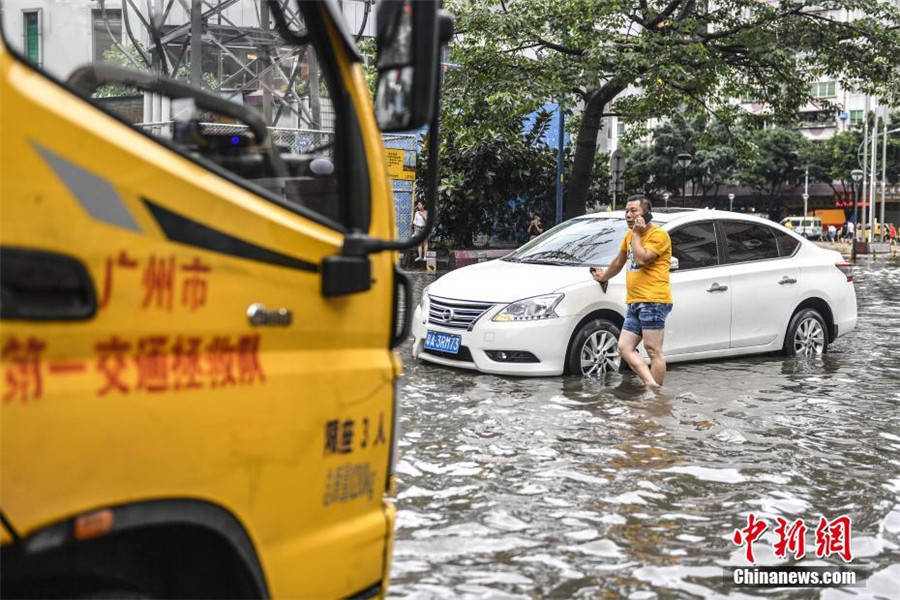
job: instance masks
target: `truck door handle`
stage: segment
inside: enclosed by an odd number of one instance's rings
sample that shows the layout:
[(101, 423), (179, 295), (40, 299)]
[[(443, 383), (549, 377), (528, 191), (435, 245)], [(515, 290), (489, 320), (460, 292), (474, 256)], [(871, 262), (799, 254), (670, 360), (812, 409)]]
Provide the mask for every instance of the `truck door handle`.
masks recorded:
[(719, 285), (716, 281), (707, 289), (707, 292), (711, 293), (718, 292), (723, 292), (728, 290), (728, 286), (723, 286)]
[(93, 283), (85, 265), (76, 258), (58, 253), (25, 248), (0, 246), (0, 320), (58, 321), (87, 320), (97, 313), (97, 301)]
[(784, 276), (778, 283), (780, 285), (793, 284), (797, 283), (797, 280), (793, 278), (787, 277), (789, 276)]

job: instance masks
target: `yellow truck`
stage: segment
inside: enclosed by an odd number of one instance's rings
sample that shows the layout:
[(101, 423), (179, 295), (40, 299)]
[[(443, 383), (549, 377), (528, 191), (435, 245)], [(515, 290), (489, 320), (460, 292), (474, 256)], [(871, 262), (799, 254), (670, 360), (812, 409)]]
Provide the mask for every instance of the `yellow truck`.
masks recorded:
[(394, 349), (408, 334), (409, 282), (396, 268), (397, 250), (417, 245), (432, 226), (416, 239), (398, 241), (380, 132), (430, 127), (430, 179), (436, 182), (440, 45), (452, 36), (452, 19), (431, 2), (387, 0), (377, 8), (378, 94), (371, 102), (360, 57), (335, 2), (225, 0), (217, 2), (148, 0), (146, 15), (133, 3), (3, 0), (0, 57), (0, 395), (0, 516), (2, 520), (2, 594), (7, 597), (377, 597), (386, 591), (393, 536), (393, 466), (397, 429), (396, 382), (402, 368)]

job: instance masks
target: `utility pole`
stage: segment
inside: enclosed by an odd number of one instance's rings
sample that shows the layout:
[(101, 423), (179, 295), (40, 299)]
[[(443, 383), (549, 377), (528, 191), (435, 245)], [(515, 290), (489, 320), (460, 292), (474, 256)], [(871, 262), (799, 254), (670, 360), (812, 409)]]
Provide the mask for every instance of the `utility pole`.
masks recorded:
[[(861, 222), (865, 222), (866, 218), (865, 203), (867, 195), (867, 189), (866, 188), (868, 176), (868, 126), (870, 102), (870, 97), (866, 94), (865, 101), (864, 128), (863, 151), (863, 159), (862, 170), (864, 174), (862, 182), (862, 187), (860, 197), (860, 202), (862, 202), (862, 215)], [(855, 231), (859, 232), (861, 223), (857, 221)]]
[(803, 216), (805, 219), (808, 215), (808, 201), (809, 197), (808, 188), (808, 164), (805, 168), (805, 173), (804, 192), (803, 196), (804, 206)]
[[(273, 101), (271, 89), (272, 87), (272, 75), (269, 69), (262, 77), (263, 99), (263, 115), (267, 126), (275, 125), (272, 122), (272, 105)], [(263, 32), (270, 30), (269, 4), (265, 0), (259, 3), (260, 13), (260, 27)], [(263, 62), (263, 68), (268, 69), (272, 63), (268, 48), (264, 50), (266, 58)]]
[(556, 224), (561, 223), (563, 218), (563, 195), (564, 175), (563, 171), (564, 119), (563, 102), (561, 97), (558, 105), (559, 117), (558, 123), (557, 154), (556, 191)]
[(878, 114), (876, 109), (874, 115), (871, 156), (872, 160), (869, 190), (869, 208), (868, 212), (869, 220), (867, 230), (866, 240), (870, 242), (873, 241), (875, 214), (875, 193), (877, 162), (877, 146)]
[(191, 31), (190, 35), (191, 83), (195, 88), (200, 88), (202, 83), (202, 0), (192, 0), (191, 9)]
[(881, 190), (880, 228), (880, 241), (883, 242), (885, 237), (886, 231), (885, 211), (886, 209), (886, 192), (887, 180), (886, 176), (887, 156), (888, 120), (887, 108), (882, 119), (883, 123), (882, 165)]
[(611, 175), (610, 190), (612, 193), (612, 209), (616, 210), (617, 193), (624, 193), (624, 174), (626, 158), (621, 150), (617, 148), (611, 156)]

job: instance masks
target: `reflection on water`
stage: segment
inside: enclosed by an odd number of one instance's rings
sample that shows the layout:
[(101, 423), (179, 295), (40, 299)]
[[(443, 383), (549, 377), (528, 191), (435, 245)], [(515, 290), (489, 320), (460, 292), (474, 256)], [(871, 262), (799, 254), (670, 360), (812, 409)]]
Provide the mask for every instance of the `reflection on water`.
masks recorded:
[[(400, 393), (401, 419), (398, 516), (391, 589), (392, 597), (591, 598), (752, 597), (756, 595), (784, 598), (900, 598), (900, 318), (900, 263), (859, 264), (855, 277), (861, 319), (855, 333), (838, 341), (822, 359), (796, 360), (774, 356), (671, 366), (663, 393), (647, 392), (632, 375), (610, 375), (604, 381), (575, 378), (511, 379), (414, 362), (407, 342), (401, 352), (406, 367)], [(743, 550), (730, 542), (734, 529), (744, 527), (750, 511), (773, 524), (754, 548), (758, 564), (780, 564), (772, 551), (774, 518), (803, 519), (810, 527), (803, 565), (827, 564), (816, 560), (813, 530), (821, 514), (831, 519), (845, 513), (853, 518), (853, 565), (871, 569), (866, 588), (839, 590), (754, 590), (723, 584), (723, 566), (743, 565)], [(419, 290), (434, 277), (422, 274), (415, 280)]]

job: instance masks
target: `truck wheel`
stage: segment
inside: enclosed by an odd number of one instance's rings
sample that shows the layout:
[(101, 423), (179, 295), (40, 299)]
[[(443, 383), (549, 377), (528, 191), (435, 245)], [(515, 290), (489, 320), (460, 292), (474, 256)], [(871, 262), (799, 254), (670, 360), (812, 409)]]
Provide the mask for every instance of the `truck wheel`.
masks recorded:
[(828, 342), (827, 327), (824, 319), (816, 309), (806, 308), (795, 314), (788, 325), (783, 348), (783, 353), (788, 356), (818, 356), (826, 353)]
[(567, 358), (568, 372), (574, 375), (587, 376), (603, 375), (607, 373), (618, 373), (622, 361), (617, 348), (620, 330), (615, 324), (606, 319), (594, 319), (584, 323), (574, 336)]

